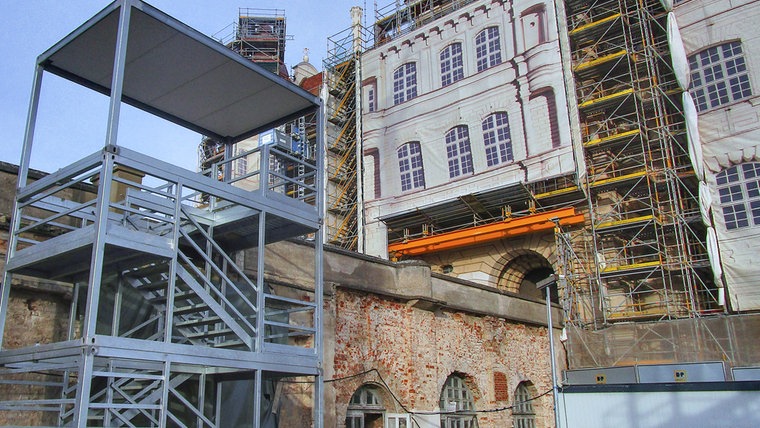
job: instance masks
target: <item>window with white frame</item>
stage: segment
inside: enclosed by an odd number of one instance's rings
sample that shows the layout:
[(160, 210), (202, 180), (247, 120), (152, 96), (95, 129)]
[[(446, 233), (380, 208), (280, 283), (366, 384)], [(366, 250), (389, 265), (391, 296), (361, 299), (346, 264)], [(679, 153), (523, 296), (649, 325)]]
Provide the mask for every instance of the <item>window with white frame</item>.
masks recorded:
[(477, 34), (475, 39), (477, 70), (479, 72), (496, 65), (502, 63), (499, 28), (494, 26), (495, 27), (489, 27)]
[(482, 123), (482, 126), (487, 164), (489, 167), (508, 162), (513, 161), (513, 155), (510, 132), (507, 113), (503, 112), (498, 112), (488, 116)]
[(417, 84), (416, 63), (410, 62), (402, 65), (395, 70), (393, 74), (393, 93), (394, 105), (400, 104), (417, 96)]
[(361, 428), (377, 426), (379, 422), (382, 426), (385, 410), (380, 394), (380, 387), (370, 384), (366, 384), (357, 389), (351, 398), (348, 407), (346, 417), (346, 428)]
[(440, 61), (442, 86), (446, 86), (464, 78), (463, 56), (461, 43), (452, 43), (443, 49), (440, 54)]
[(533, 408), (528, 382), (521, 382), (516, 388), (514, 396), (514, 401), (512, 409), (513, 421), (513, 427), (518, 428), (535, 428), (535, 412)]
[(449, 130), (445, 135), (447, 157), (448, 159), (448, 166), (450, 178), (454, 178), (464, 174), (473, 174), (473, 163), (471, 153), (471, 148), (468, 127), (463, 125), (459, 125)]
[(473, 397), (465, 383), (465, 379), (461, 375), (454, 373), (447, 378), (442, 391), (440, 399), (441, 421), (441, 428), (478, 428), (476, 410)]
[(398, 156), (402, 191), (406, 191), (419, 188), (424, 188), (425, 184), (423, 163), (420, 142), (411, 142), (400, 146), (397, 152)]
[(376, 111), (376, 101), (375, 90), (374, 86), (369, 85), (367, 89), (367, 90), (368, 112), (372, 112)]
[(749, 79), (749, 75), (743, 53), (741, 42), (733, 41), (705, 49), (689, 57), (689, 63), (691, 71), (691, 81), (690, 90), (694, 98), (697, 110), (701, 112), (746, 98), (752, 95)]
[(730, 230), (754, 226), (760, 226), (760, 162), (749, 162), (727, 168), (716, 176), (717, 184), (717, 190), (719, 194), (721, 208), (726, 228)]

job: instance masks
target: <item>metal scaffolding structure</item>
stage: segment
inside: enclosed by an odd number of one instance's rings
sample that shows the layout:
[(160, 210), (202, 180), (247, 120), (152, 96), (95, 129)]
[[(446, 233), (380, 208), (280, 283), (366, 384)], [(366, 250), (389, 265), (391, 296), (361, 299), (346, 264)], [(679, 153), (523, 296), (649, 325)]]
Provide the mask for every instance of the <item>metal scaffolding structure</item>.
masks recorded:
[(238, 21), (221, 30), (214, 36), (223, 44), (244, 57), (256, 63), (269, 71), (287, 78), (288, 72), (285, 66), (285, 48), (287, 40), (291, 40), (292, 36), (287, 36), (285, 11), (280, 9), (265, 9), (239, 8), (239, 14)]
[(585, 185), (589, 200), (589, 221), (583, 230), (559, 230), (557, 240), (560, 254), (567, 256), (563, 263), (569, 311), (567, 321), (575, 326), (596, 328), (620, 321), (673, 319), (698, 316), (722, 310), (710, 270), (705, 243), (705, 229), (699, 214), (696, 177), (690, 162), (680, 89), (675, 78), (667, 32), (669, 15), (660, 1), (608, 0), (565, 0), (572, 68), (580, 117), (584, 160), (587, 167)]
[[(246, 176), (257, 185), (242, 190), (232, 179), (194, 173), (117, 145), (119, 111), (122, 100), (229, 145), (303, 115), (321, 115), (321, 100), (290, 83), (256, 67), (223, 46), (139, 0), (116, 1), (39, 57), (21, 163), (0, 305), (0, 332), (4, 330), (14, 278), (26, 276), (69, 284), (73, 295), (67, 340), (0, 351), (0, 415), (22, 420), (26, 426), (177, 426), (181, 427), (270, 426), (276, 422), (278, 405), (289, 393), (279, 382), (285, 378), (309, 378), (314, 427), (322, 427), (322, 264), (321, 213), (323, 209), (321, 138), (317, 138), (310, 158), (274, 144), (258, 146), (250, 156), (257, 163)], [(103, 149), (36, 181), (26, 182), (43, 72), (51, 72), (111, 96), (108, 132)], [(267, 276), (272, 243), (305, 234), (315, 235), (314, 261), (300, 260), (298, 269), (312, 272), (291, 285)], [(252, 266), (245, 266), (240, 249), (256, 256)], [(71, 190), (88, 188), (97, 189), (87, 196)], [(192, 92), (181, 89), (193, 80)], [(214, 162), (215, 171), (226, 168)]]
[(327, 98), (325, 104), (327, 123), (325, 124), (326, 134), (327, 162), (326, 242), (350, 250), (360, 250), (360, 224), (359, 196), (362, 184), (358, 163), (362, 156), (359, 136), (361, 131), (360, 94), (361, 71), (360, 62), (361, 53), (368, 38), (358, 21), (354, 26), (328, 38), (327, 58), (323, 62), (325, 85), (327, 89)]

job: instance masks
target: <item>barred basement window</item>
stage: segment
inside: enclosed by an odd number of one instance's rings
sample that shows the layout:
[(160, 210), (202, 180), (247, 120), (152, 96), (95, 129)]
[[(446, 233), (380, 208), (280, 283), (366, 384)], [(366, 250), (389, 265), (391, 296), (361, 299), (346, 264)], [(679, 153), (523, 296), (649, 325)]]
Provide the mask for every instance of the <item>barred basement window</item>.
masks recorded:
[(471, 153), (471, 148), (469, 136), (468, 127), (461, 125), (453, 128), (446, 133), (445, 137), (448, 162), (448, 166), (450, 178), (454, 178), (461, 175), (473, 173), (473, 163)]
[(412, 62), (401, 65), (393, 72), (393, 89), (394, 105), (400, 104), (417, 96), (416, 64)]
[(461, 43), (453, 43), (442, 50), (440, 54), (441, 76), (442, 82), (442, 86), (446, 86), (464, 78), (462, 47)]
[(411, 142), (400, 146), (397, 152), (398, 156), (402, 191), (425, 187), (424, 171), (422, 159), (421, 147), (419, 142)]
[(512, 410), (513, 420), (513, 426), (516, 428), (535, 428), (535, 412), (533, 408), (530, 394), (527, 382), (521, 382), (516, 388), (514, 396), (514, 402)]
[(476, 35), (475, 43), (476, 45), (476, 51), (477, 71), (479, 72), (496, 65), (502, 63), (499, 29), (498, 27), (488, 27)]
[(442, 391), (440, 400), (441, 420), (441, 428), (478, 428), (476, 410), (472, 395), (465, 384), (464, 378), (457, 374), (452, 374), (447, 378)]
[(729, 230), (753, 226), (760, 226), (760, 162), (750, 162), (728, 168), (719, 173), (716, 177), (720, 203), (726, 227)]
[(741, 42), (735, 41), (705, 49), (689, 57), (689, 61), (691, 72), (691, 80), (690, 90), (694, 98), (697, 109), (701, 112), (726, 104), (746, 98), (752, 95), (747, 68), (744, 57)]

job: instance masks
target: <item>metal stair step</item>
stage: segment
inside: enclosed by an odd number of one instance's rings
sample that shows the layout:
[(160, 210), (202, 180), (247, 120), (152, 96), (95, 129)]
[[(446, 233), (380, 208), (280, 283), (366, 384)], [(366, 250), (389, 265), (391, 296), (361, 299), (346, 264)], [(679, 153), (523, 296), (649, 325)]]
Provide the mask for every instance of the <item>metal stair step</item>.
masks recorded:
[(187, 338), (192, 340), (201, 339), (210, 339), (222, 336), (232, 335), (234, 336), (233, 330), (226, 328), (217, 330), (211, 330), (204, 332), (195, 333), (186, 335)]
[(209, 306), (204, 303), (199, 303), (201, 304), (196, 304), (180, 307), (175, 308), (174, 315), (184, 315), (196, 313), (209, 310)]
[(221, 322), (221, 318), (217, 316), (210, 316), (196, 319), (183, 321), (174, 323), (174, 326), (178, 328), (187, 328), (204, 326)]

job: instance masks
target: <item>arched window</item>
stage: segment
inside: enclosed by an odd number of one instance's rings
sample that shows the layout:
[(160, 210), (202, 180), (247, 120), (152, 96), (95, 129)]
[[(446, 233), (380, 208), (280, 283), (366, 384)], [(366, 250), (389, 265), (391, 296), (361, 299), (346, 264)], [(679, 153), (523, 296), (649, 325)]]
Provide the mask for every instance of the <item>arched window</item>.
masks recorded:
[(393, 73), (393, 91), (394, 105), (400, 104), (417, 96), (417, 87), (416, 64), (417, 63), (411, 62), (400, 65)]
[(464, 74), (463, 64), (462, 45), (461, 43), (452, 43), (443, 49), (440, 54), (440, 61), (442, 86), (447, 86), (463, 78)]
[(351, 398), (349, 404), (346, 419), (346, 428), (362, 428), (376, 426), (382, 426), (385, 410), (381, 397), (380, 388), (374, 385), (365, 385), (356, 390)]
[(513, 427), (518, 428), (535, 428), (535, 412), (533, 408), (528, 382), (521, 382), (517, 387), (515, 391), (512, 411), (513, 419)]
[(478, 426), (477, 421), (476, 410), (472, 395), (465, 384), (464, 378), (460, 375), (455, 373), (449, 376), (446, 381), (443, 388), (440, 399), (441, 421), (441, 428), (475, 428)]
[(411, 142), (400, 146), (397, 152), (398, 156), (402, 191), (425, 187), (424, 172), (420, 142)]
[(473, 166), (468, 128), (467, 126), (461, 125), (453, 128), (448, 131), (445, 136), (447, 157), (448, 157), (448, 166), (450, 179), (461, 175), (473, 173)]
[(697, 109), (701, 112), (752, 96), (748, 73), (743, 53), (741, 42), (733, 41), (721, 45), (710, 47), (690, 56), (689, 61), (691, 72), (691, 81), (690, 90), (694, 98)]
[(484, 138), (487, 164), (489, 167), (497, 165), (501, 163), (511, 162), (513, 159), (512, 145), (507, 113), (503, 112), (498, 112), (488, 116), (482, 123), (483, 136)]
[(729, 230), (753, 226), (760, 226), (760, 162), (750, 162), (728, 168), (719, 173), (716, 177), (721, 209), (726, 227)]
[(496, 65), (502, 63), (499, 28), (494, 26), (495, 27), (489, 27), (477, 34), (475, 39), (477, 71), (479, 72)]

